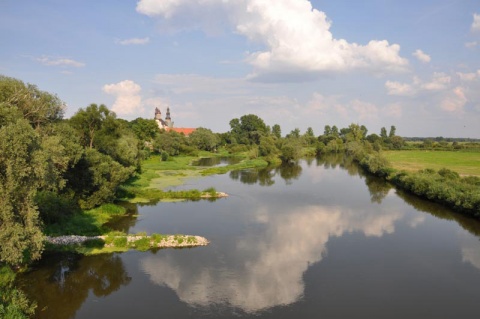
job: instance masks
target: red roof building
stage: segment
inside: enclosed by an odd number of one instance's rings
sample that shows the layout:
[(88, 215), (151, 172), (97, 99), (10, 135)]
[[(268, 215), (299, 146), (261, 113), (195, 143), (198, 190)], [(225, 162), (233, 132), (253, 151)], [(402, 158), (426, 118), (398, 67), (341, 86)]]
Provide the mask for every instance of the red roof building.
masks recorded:
[(168, 131), (174, 131), (178, 133), (183, 134), (188, 137), (192, 132), (196, 130), (196, 128), (175, 128), (173, 123), (171, 119), (170, 110), (168, 107), (165, 120), (163, 120), (161, 116), (161, 112), (157, 107), (155, 110), (155, 116), (154, 118), (159, 128), (160, 129)]
[(166, 131), (174, 131), (178, 133), (183, 134), (186, 136), (188, 136), (197, 129), (195, 128), (182, 128), (168, 127), (167, 126)]

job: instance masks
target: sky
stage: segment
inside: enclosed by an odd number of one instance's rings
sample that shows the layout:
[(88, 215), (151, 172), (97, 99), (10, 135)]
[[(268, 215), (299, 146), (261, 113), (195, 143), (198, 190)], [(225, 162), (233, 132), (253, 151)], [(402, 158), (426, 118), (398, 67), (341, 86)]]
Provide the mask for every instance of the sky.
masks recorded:
[(298, 127), (302, 133), (310, 126), (316, 135), (322, 134), (326, 124), (342, 128), (354, 123), (367, 126), (369, 133), (380, 133), (380, 128), (395, 125), (397, 134), (403, 136), (480, 138), (480, 0), (223, 0), (41, 0), (0, 0), (0, 74), (37, 85), (40, 89), (57, 95), (67, 106), (66, 119), (92, 103), (104, 104), (122, 119), (153, 118), (156, 106), (165, 114), (168, 106), (176, 127), (205, 127), (217, 132), (228, 132), (230, 119), (256, 113), (268, 125), (280, 124), (283, 135)]

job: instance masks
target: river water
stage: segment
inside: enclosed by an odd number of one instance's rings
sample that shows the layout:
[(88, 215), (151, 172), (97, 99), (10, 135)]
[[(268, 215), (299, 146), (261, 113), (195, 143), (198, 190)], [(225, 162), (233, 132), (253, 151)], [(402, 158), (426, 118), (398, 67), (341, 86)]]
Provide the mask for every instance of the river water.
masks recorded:
[(207, 237), (211, 242), (209, 246), (187, 249), (166, 249), (146, 252), (130, 251), (125, 253), (86, 257), (72, 255), (48, 256), (36, 265), (33, 271), (20, 277), (19, 283), (32, 299), (38, 302), (37, 318), (340, 318), (478, 318), (480, 294), (480, 223), (394, 189), (382, 181), (365, 175), (345, 157), (302, 160), (299, 164), (273, 169), (240, 171), (192, 180), (182, 187), (204, 189), (210, 187), (229, 193), (230, 197), (214, 201), (159, 203), (154, 206), (129, 205), (134, 216), (117, 221), (111, 226), (131, 232), (196, 234)]

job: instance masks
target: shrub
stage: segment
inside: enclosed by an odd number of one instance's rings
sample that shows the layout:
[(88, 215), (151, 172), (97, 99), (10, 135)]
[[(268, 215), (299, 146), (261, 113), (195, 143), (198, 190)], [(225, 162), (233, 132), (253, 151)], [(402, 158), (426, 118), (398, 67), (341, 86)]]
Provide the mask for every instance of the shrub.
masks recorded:
[(138, 250), (142, 251), (146, 251), (150, 249), (151, 248), (150, 243), (150, 238), (148, 237), (145, 237), (138, 239), (133, 242), (134, 247)]
[(113, 241), (114, 248), (115, 247), (123, 247), (121, 248), (127, 247), (128, 241), (127, 237), (125, 236), (121, 236), (123, 237), (115, 237)]

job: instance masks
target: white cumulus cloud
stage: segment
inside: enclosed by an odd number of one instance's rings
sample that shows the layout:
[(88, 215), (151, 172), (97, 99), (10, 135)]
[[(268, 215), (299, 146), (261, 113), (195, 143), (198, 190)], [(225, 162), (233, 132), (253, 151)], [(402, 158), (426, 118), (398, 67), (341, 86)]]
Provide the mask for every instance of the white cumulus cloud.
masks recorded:
[(385, 86), (389, 95), (393, 95), (406, 96), (413, 95), (415, 92), (414, 88), (409, 84), (395, 81), (386, 81)]
[(149, 37), (144, 37), (146, 38), (133, 38), (121, 40), (119, 40), (116, 42), (122, 45), (143, 45), (149, 43), (150, 39)]
[(141, 98), (140, 94), (141, 86), (130, 80), (125, 80), (118, 83), (112, 84), (108, 84), (103, 86), (103, 91), (108, 94), (114, 95), (116, 99), (111, 109), (118, 114), (132, 114), (138, 111), (143, 111), (141, 104)]
[(423, 50), (417, 49), (412, 55), (414, 56), (420, 61), (424, 63), (429, 63), (431, 61), (431, 57), (427, 54), (422, 51)]
[(436, 91), (446, 89), (450, 83), (451, 81), (451, 77), (441, 72), (435, 72), (433, 76), (433, 79), (429, 82), (422, 84), (422, 88), (426, 90), (432, 91)]
[(386, 81), (385, 86), (389, 95), (408, 96), (412, 96), (418, 94), (419, 92), (432, 91), (442, 91), (447, 89), (452, 81), (451, 77), (446, 74), (442, 72), (435, 72), (433, 75), (431, 80), (427, 82), (422, 81), (418, 77), (414, 77), (411, 84), (407, 83), (403, 83), (395, 81)]
[(359, 69), (377, 73), (404, 71), (408, 68), (408, 60), (400, 56), (400, 46), (396, 44), (391, 44), (386, 40), (372, 40), (365, 45), (350, 43), (343, 39), (335, 39), (330, 30), (331, 22), (323, 12), (313, 8), (311, 2), (306, 0), (278, 0), (274, 1), (260, 0), (140, 0), (137, 5), (137, 12), (154, 17), (159, 17), (164, 21), (170, 21), (173, 25), (176, 19), (185, 21), (187, 16), (196, 21), (188, 21), (195, 27), (205, 28), (205, 15), (212, 11), (224, 16), (214, 17), (222, 21), (227, 21), (235, 31), (253, 41), (264, 45), (264, 49), (249, 53), (247, 60), (254, 68), (252, 78), (269, 78), (275, 80), (277, 75), (288, 75), (291, 80), (293, 75), (300, 75), (311, 77), (322, 73), (341, 72)]
[(467, 102), (468, 101), (465, 95), (464, 89), (461, 87), (457, 87), (452, 90), (452, 91), (443, 101), (441, 106), (445, 111), (452, 112), (460, 112), (464, 109), (463, 108)]
[(480, 14), (474, 13), (473, 16), (473, 21), (471, 27), (471, 31), (474, 32), (480, 32)]

